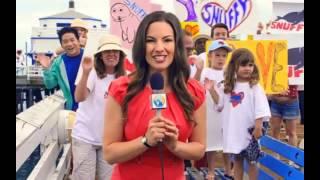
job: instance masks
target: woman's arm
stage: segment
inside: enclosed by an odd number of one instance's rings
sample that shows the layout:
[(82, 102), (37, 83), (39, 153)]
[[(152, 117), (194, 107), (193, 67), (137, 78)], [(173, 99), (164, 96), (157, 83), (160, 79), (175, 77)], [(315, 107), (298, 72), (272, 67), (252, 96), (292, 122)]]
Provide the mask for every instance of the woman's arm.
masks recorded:
[(81, 78), (79, 82), (76, 86), (75, 93), (75, 101), (77, 102), (81, 102), (85, 100), (88, 96), (90, 92), (88, 88), (87, 87), (87, 83), (90, 72), (93, 66), (93, 63), (90, 57), (85, 57), (83, 60), (82, 64), (83, 72)]
[(77, 102), (81, 102), (85, 100), (88, 96), (90, 92), (88, 88), (87, 87), (87, 82), (89, 75), (90, 74), (84, 73), (83, 73), (81, 78), (79, 82), (76, 86), (75, 93), (75, 101)]

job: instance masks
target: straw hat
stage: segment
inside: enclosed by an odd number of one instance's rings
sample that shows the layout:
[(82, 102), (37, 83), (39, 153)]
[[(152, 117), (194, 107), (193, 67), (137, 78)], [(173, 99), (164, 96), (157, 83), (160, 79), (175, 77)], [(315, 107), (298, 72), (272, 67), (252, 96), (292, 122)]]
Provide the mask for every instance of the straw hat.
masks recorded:
[(193, 37), (193, 41), (195, 42), (200, 39), (205, 38), (203, 39), (211, 40), (211, 37), (205, 34), (199, 34)]
[(122, 55), (126, 56), (127, 52), (127, 50), (123, 48), (122, 47), (121, 41), (119, 37), (109, 34), (107, 35), (105, 35), (100, 38), (99, 43), (97, 50), (94, 54), (94, 56), (95, 56), (101, 52), (107, 50), (118, 50), (124, 54)]
[(78, 27), (86, 29), (88, 32), (88, 24), (84, 21), (81, 19), (77, 19), (79, 18), (72, 20), (71, 23), (71, 27)]

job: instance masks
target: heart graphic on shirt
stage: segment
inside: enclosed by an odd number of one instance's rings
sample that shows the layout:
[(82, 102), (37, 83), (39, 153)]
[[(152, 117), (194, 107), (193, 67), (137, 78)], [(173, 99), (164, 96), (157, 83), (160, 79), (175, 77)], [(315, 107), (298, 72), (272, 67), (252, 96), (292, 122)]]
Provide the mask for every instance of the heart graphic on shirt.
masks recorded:
[(244, 97), (244, 92), (234, 93), (236, 92), (231, 92), (230, 101), (231, 102), (233, 107), (236, 107), (239, 103), (240, 105)]

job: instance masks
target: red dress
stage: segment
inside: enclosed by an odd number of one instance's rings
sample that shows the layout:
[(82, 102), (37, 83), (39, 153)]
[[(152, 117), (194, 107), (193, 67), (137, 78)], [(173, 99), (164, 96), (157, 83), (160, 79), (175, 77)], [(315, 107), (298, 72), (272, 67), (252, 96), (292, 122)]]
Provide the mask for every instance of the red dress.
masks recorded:
[[(135, 158), (123, 163), (116, 164), (113, 169), (112, 180), (156, 180), (161, 179), (161, 164), (157, 147), (152, 147), (140, 155)], [(143, 90), (136, 95), (128, 104), (128, 112), (123, 137), (124, 141), (129, 141), (144, 135), (147, 129), (148, 121), (155, 116), (156, 111), (151, 109), (150, 97), (152, 93), (151, 86), (146, 86)], [(167, 108), (161, 111), (162, 116), (171, 120), (176, 124), (179, 129), (179, 141), (186, 142), (191, 135), (193, 127), (188, 120), (184, 118), (184, 114), (183, 109), (173, 92), (169, 92), (167, 95)], [(164, 145), (163, 147), (164, 171), (164, 179), (171, 180), (181, 180), (185, 179), (184, 170), (184, 161), (170, 152)], [(115, 98), (118, 103), (122, 104), (127, 91), (129, 80), (128, 76), (123, 76), (113, 81), (109, 87), (109, 95)], [(204, 102), (205, 92), (202, 86), (194, 79), (189, 79), (187, 86), (189, 93), (194, 97), (195, 111)]]

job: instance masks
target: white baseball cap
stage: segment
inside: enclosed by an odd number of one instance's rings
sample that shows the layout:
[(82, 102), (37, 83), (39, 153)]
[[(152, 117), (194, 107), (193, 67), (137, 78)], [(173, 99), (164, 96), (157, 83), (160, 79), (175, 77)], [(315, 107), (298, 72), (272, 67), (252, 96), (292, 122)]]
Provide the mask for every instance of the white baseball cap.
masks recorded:
[(216, 50), (220, 48), (224, 48), (225, 49), (229, 52), (231, 52), (233, 49), (223, 40), (220, 39), (218, 40), (211, 41), (213, 42), (209, 45), (208, 52)]

